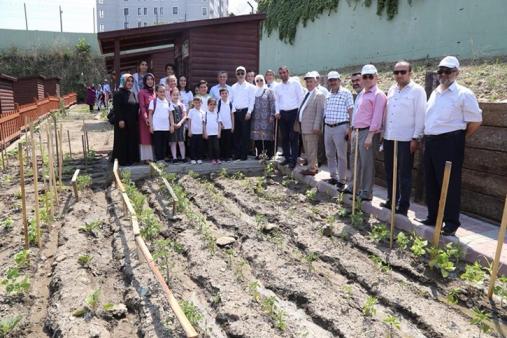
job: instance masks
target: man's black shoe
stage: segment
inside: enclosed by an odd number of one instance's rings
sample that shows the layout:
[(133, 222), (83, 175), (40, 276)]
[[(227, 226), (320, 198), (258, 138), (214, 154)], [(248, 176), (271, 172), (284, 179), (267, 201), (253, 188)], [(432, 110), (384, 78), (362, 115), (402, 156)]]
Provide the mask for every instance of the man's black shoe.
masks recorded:
[(415, 219), (419, 222), (423, 224), (428, 226), (432, 226), (434, 227), (436, 222), (434, 221), (436, 220), (426, 219)]
[(286, 165), (290, 163), (289, 161), (285, 159), (285, 160), (280, 163), (280, 165)]
[(292, 170), (296, 167), (296, 163), (290, 162), (292, 163), (289, 163), (288, 167), (290, 167), (288, 168)]
[(337, 185), (339, 183), (335, 178), (332, 178), (324, 180), (325, 182), (330, 184), (333, 185)]
[(390, 200), (386, 200), (386, 202), (381, 202), (380, 205), (382, 208), (391, 209), (391, 202)]
[(352, 187), (348, 186), (347, 186), (341, 191), (345, 194), (352, 194), (353, 192), (353, 191)]
[(344, 187), (345, 189), (345, 184), (341, 182), (337, 182), (336, 185), (338, 189), (340, 192), (343, 191)]
[(395, 213), (398, 214), (405, 216), (407, 216), (408, 209), (407, 211), (407, 209), (403, 209), (398, 207), (397, 209), (396, 207)]
[(457, 229), (450, 226), (444, 226), (441, 233), (445, 236), (455, 236)]

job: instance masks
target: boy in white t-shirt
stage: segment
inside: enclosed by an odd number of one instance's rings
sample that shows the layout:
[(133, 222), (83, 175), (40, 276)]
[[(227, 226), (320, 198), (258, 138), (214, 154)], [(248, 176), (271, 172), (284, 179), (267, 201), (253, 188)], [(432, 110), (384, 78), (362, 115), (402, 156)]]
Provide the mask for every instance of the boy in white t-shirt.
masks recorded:
[(225, 161), (230, 161), (232, 158), (232, 134), (234, 131), (234, 115), (235, 109), (229, 99), (229, 93), (227, 88), (223, 88), (219, 90), (219, 92), (221, 98), (218, 102), (218, 106), (217, 110), (221, 120), (221, 124), (222, 130), (221, 129), (220, 148), (220, 158)]
[(188, 117), (188, 126), (189, 130), (188, 133), (190, 140), (190, 146), (191, 164), (197, 164), (195, 163), (201, 164), (203, 155), (203, 130), (204, 132), (203, 123), (204, 113), (201, 109), (201, 104), (202, 102), (200, 97), (197, 96), (193, 98), (193, 108), (189, 110)]
[(217, 103), (215, 98), (208, 98), (208, 108), (205, 114), (204, 123), (204, 137), (207, 141), (208, 149), (208, 157), (211, 161), (212, 164), (217, 164), (221, 163), (220, 159), (220, 152), (219, 141), (221, 134), (221, 128), (222, 122), (220, 116), (216, 110)]
[(165, 96), (165, 86), (161, 85), (156, 85), (156, 93), (157, 97), (151, 101), (148, 108), (150, 124), (150, 132), (153, 134), (152, 141), (154, 152), (155, 161), (163, 161), (166, 156), (168, 149), (169, 134), (174, 132), (174, 125), (173, 116), (170, 112), (170, 105)]

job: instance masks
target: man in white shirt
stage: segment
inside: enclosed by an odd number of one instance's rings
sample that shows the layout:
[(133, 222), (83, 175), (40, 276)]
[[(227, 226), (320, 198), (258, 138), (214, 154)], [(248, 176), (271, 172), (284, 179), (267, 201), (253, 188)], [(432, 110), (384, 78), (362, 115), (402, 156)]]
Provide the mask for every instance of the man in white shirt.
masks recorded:
[(275, 81), (275, 74), (272, 69), (268, 69), (265, 73), (265, 77), (266, 85), (268, 88), (273, 90), (274, 88), (277, 84)]
[(316, 71), (314, 71), (310, 72), (314, 75), (317, 81), (317, 89), (322, 93), (323, 93), (326, 98), (329, 96), (329, 90), (325, 87), (321, 85), (321, 80), (320, 73)]
[(428, 209), (428, 216), (422, 223), (428, 225), (435, 225), (442, 181), (446, 161), (452, 162), (452, 167), (444, 215), (444, 223), (442, 234), (448, 236), (453, 236), (460, 225), (459, 219), (461, 196), (461, 174), (464, 157), (465, 139), (477, 131), (482, 121), (482, 113), (474, 93), (469, 89), (460, 85), (456, 82), (459, 72), (459, 60), (453, 56), (447, 56), (439, 63), (438, 72), (440, 85), (433, 91), (427, 103), (424, 128), (425, 142), (424, 164), (426, 196), (426, 202)]
[[(211, 96), (215, 98), (217, 101), (221, 99), (220, 93), (220, 89), (227, 89), (230, 94), (231, 90), (231, 86), (227, 85), (228, 75), (226, 71), (220, 71), (217, 76), (218, 84), (212, 87), (210, 91)], [(232, 96), (228, 99), (232, 100)]]
[(398, 143), (397, 159), (398, 173), (397, 178), (398, 186), (395, 199), (396, 213), (406, 216), (410, 205), (410, 197), (412, 185), (412, 173), (414, 154), (418, 147), (418, 143), (423, 134), (424, 126), (424, 119), (426, 108), (426, 94), (424, 88), (411, 80), (411, 65), (405, 61), (399, 61), (394, 67), (393, 73), (396, 83), (392, 85), (388, 92), (386, 112), (384, 124), (384, 139), (383, 143), (384, 155), (384, 164), (386, 173), (387, 193), (387, 199), (385, 203), (381, 203), (382, 207), (390, 209), (392, 198), (393, 163), (394, 140)]
[(297, 158), (299, 155), (299, 132), (294, 130), (294, 125), (298, 117), (298, 109), (303, 101), (304, 93), (303, 88), (298, 80), (290, 78), (287, 66), (281, 66), (278, 71), (282, 82), (276, 85), (274, 89), (276, 108), (275, 118), (280, 119), (280, 131), (282, 138), (283, 155), (285, 159), (282, 163), (282, 165), (288, 164), (292, 170), (296, 165)]
[(245, 81), (246, 71), (245, 67), (239, 66), (236, 71), (237, 82), (232, 86), (231, 90), (233, 101), (233, 108), (235, 109), (234, 120), (234, 130), (233, 134), (234, 148), (234, 159), (243, 161), (247, 159), (248, 152), (250, 144), (250, 119), (254, 107), (256, 87)]

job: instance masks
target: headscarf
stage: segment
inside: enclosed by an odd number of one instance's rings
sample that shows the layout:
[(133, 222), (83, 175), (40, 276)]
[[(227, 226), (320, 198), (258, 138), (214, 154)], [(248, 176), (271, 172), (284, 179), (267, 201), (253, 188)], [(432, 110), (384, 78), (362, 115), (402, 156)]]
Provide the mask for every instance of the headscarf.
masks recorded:
[[(258, 74), (257, 76), (256, 74), (254, 81), (255, 81), (256, 89), (257, 89), (256, 92), (255, 96), (258, 97), (262, 95), (267, 88), (267, 86), (265, 82), (264, 76), (262, 74)], [(262, 87), (260, 87), (257, 85), (257, 81), (258, 79), (262, 79), (263, 80), (263, 84)]]
[(143, 78), (143, 88), (148, 90), (149, 91), (154, 92), (154, 85), (148, 87), (147, 80), (150, 75), (153, 79), (154, 84), (155, 84), (155, 78), (153, 74), (151, 73), (146, 73)]
[(129, 77), (133, 78), (133, 76), (129, 73), (125, 73), (121, 75), (120, 80), (119, 88), (124, 88), (127, 80)]

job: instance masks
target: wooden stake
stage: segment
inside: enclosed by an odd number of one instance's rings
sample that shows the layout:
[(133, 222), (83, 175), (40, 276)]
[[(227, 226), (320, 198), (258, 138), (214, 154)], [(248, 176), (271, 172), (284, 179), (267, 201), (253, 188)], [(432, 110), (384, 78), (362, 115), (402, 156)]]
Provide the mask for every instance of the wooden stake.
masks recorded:
[(77, 180), (80, 170), (81, 169), (76, 169), (73, 175), (71, 180), (71, 184), (72, 184), (76, 200), (77, 201), (79, 201), (78, 189), (77, 184)]
[(507, 195), (504, 206), (503, 214), (499, 231), (497, 241), (497, 245), (496, 252), (492, 267), (492, 271), (488, 291), (488, 298), (491, 299), (493, 294), (495, 284), (499, 268), (500, 258), (501, 254), (507, 226)]
[(85, 135), (86, 145), (87, 155), (89, 154), (90, 150), (89, 144), (88, 133), (86, 129), (85, 131)]
[(397, 172), (398, 148), (398, 144), (396, 140), (394, 140), (393, 160), (392, 181), (391, 207), (391, 218), (390, 241), (390, 247), (392, 250), (395, 224), (395, 210), (397, 198)]
[[(47, 211), (51, 218), (52, 220), (54, 217), (54, 211), (53, 206), (50, 202), (48, 198), (48, 194), (49, 192), (50, 194), (51, 190), (50, 176), (48, 175), (48, 179), (46, 179), (46, 177), (44, 173), (45, 171), (43, 143), (41, 133), (42, 135), (42, 126), (41, 124), (39, 131), (39, 139), (40, 153), (42, 165), (42, 172), (43, 182), (45, 189), (45, 193), (46, 191), (44, 198), (45, 207)], [(48, 172), (49, 174), (49, 165), (48, 167)]]
[(69, 155), (72, 160), (72, 152), (71, 145), (70, 132), (67, 128), (68, 143), (69, 147)]
[(439, 203), (439, 207), (435, 226), (435, 230), (433, 236), (433, 246), (438, 247), (443, 220), (444, 214), (447, 195), (449, 182), (451, 171), (452, 166), (452, 162), (446, 161), (444, 170), (444, 174), (443, 179)]
[(83, 156), (85, 163), (85, 168), (87, 168), (87, 156), (86, 149), (85, 138), (84, 133), (82, 136), (81, 134), (82, 142), (83, 152)]
[(6, 146), (6, 142), (3, 131), (3, 124), (0, 124), (0, 138), (2, 142), (1, 143), (1, 148), (0, 150), (1, 154), (1, 158), (3, 171), (7, 170), (6, 169), (6, 165), (5, 163), (6, 157), (5, 150)]
[(273, 156), (276, 156), (277, 152), (277, 141), (278, 125), (278, 119), (275, 119), (275, 127), (274, 144), (274, 149)]
[(22, 217), (24, 233), (25, 243), (25, 250), (29, 250), (28, 227), (26, 204), (25, 185), (24, 170), (23, 155), (23, 151), (21, 143), (18, 143), (18, 157), (19, 161), (20, 181), (21, 198), (22, 206)]
[(33, 176), (34, 186), (35, 210), (36, 226), (37, 236), (36, 236), (39, 249), (41, 246), (41, 235), (40, 224), (39, 203), (38, 180), (38, 167), (36, 154), (35, 149), (35, 142), (31, 122), (30, 123), (30, 139), (32, 151), (32, 158)]
[(58, 135), (59, 152), (61, 156), (59, 158), (58, 169), (59, 181), (60, 185), (60, 189), (63, 189), (63, 154), (62, 137), (62, 133), (61, 129), (57, 131), (55, 131)]
[(359, 131), (360, 130), (356, 129), (355, 138), (354, 163), (353, 182), (353, 186), (352, 207), (352, 215), (355, 215), (356, 205), (356, 201), (357, 181), (357, 172), (358, 152), (358, 135)]
[(54, 144), (56, 151), (56, 164), (58, 164), (60, 160), (59, 148), (58, 135), (57, 120), (56, 115), (52, 114), (54, 127), (55, 139), (55, 144)]
[(47, 127), (48, 149), (48, 159), (50, 176), (52, 184), (53, 196), (53, 202), (55, 207), (57, 208), (59, 207), (58, 196), (57, 184), (56, 179), (54, 163), (52, 138), (51, 127), (48, 123)]

